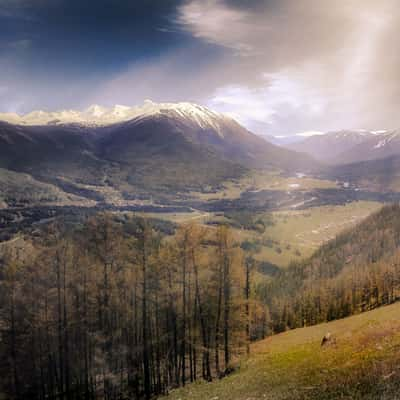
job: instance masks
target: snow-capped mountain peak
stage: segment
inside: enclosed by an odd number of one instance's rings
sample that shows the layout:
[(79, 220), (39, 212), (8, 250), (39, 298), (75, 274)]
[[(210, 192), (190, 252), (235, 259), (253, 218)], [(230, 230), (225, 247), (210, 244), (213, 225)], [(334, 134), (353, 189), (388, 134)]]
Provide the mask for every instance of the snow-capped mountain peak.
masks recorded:
[(41, 110), (37, 111), (33, 111), (24, 115), (19, 115), (15, 113), (0, 113), (0, 119), (13, 124), (28, 125), (67, 124), (74, 123), (86, 125), (107, 125), (130, 120), (141, 117), (147, 117), (153, 115), (174, 114), (174, 116), (186, 119), (197, 124), (203, 128), (212, 128), (219, 131), (219, 127), (218, 120), (231, 118), (224, 115), (212, 111), (205, 107), (195, 104), (186, 102), (174, 103), (156, 103), (150, 100), (146, 100), (142, 106), (135, 106), (131, 107), (118, 104), (109, 108), (96, 104), (91, 105), (83, 111), (69, 110), (46, 112)]
[(340, 164), (340, 163), (347, 164), (398, 155), (400, 147), (400, 130), (393, 129), (389, 130), (371, 130), (360, 129), (356, 130), (345, 130), (330, 132), (323, 135), (310, 137), (300, 142), (287, 146), (291, 149), (304, 152), (319, 160), (324, 162)]
[(85, 111), (86, 114), (96, 118), (96, 117), (98, 118), (102, 116), (108, 112), (107, 108), (101, 106), (96, 104), (92, 104), (94, 105), (89, 106)]

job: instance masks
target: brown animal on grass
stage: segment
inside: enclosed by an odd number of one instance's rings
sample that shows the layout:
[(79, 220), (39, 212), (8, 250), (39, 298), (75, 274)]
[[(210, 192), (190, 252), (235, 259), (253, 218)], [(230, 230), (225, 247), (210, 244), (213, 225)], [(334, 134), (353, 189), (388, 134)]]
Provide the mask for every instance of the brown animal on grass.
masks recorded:
[(321, 343), (321, 347), (325, 345), (330, 342), (331, 342), (332, 338), (332, 336), (330, 332), (329, 332), (327, 333), (326, 333), (322, 339)]

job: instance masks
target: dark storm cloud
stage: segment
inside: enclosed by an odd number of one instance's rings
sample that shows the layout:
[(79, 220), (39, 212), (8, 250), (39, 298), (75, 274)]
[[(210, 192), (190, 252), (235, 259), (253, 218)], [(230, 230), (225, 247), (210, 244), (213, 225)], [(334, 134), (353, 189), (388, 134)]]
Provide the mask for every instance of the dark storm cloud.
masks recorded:
[(28, 1), (15, 0), (0, 2), (0, 34), (2, 42), (27, 37), (33, 40), (37, 50), (62, 56), (63, 50), (68, 52), (76, 48), (75, 59), (81, 51), (93, 55), (110, 53), (110, 59), (113, 54), (128, 53), (126, 57), (142, 56), (165, 47), (179, 40), (178, 36), (165, 36), (159, 29), (168, 23), (168, 19), (180, 3), (180, 0), (152, 0), (142, 1), (108, 0), (83, 1), (73, 0), (51, 0)]
[[(53, 100), (61, 106), (63, 102), (58, 92), (60, 88), (71, 85), (72, 90), (77, 81), (90, 88), (97, 80), (97, 84), (122, 70), (132, 63), (159, 56), (170, 49), (183, 45), (187, 39), (183, 32), (163, 32), (180, 1), (178, 0), (149, 0), (145, 1), (103, 0), (88, 1), (80, 0), (40, 0), (36, 1), (10, 0), (0, 0), (0, 65), (4, 71), (13, 70), (12, 76), (3, 74), (0, 80), (0, 86), (7, 87), (12, 96), (20, 97), (25, 109), (40, 104), (40, 98), (43, 105), (49, 107)], [(23, 97), (18, 91), (18, 80), (24, 81), (26, 92)], [(4, 99), (1, 105), (7, 108)]]

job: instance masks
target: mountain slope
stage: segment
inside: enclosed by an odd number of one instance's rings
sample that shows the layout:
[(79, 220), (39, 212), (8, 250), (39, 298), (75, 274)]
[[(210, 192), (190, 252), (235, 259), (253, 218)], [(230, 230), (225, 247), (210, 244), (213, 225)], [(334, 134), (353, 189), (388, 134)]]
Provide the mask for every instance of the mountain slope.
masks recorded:
[(7, 207), (13, 207), (22, 206), (27, 204), (32, 205), (50, 204), (65, 205), (83, 204), (83, 202), (88, 205), (93, 205), (93, 202), (89, 202), (82, 198), (72, 194), (65, 193), (54, 185), (43, 183), (34, 179), (30, 175), (11, 171), (0, 168), (0, 209)]
[(296, 151), (301, 151), (321, 161), (336, 165), (353, 163), (371, 160), (383, 159), (400, 154), (400, 131), (395, 130), (387, 131), (369, 131), (359, 130), (357, 131), (349, 131), (331, 132), (321, 135), (316, 135), (308, 138), (300, 142), (287, 145), (286, 147)]
[(382, 159), (394, 156), (400, 155), (400, 131), (386, 131), (369, 137), (365, 140), (353, 146), (348, 150), (343, 152), (336, 158), (335, 163), (338, 164), (343, 164)]
[[(140, 190), (153, 190), (181, 191), (193, 189), (201, 190), (206, 185), (217, 185), (223, 180), (240, 176), (249, 168), (268, 168), (286, 170), (309, 170), (317, 165), (310, 157), (275, 146), (248, 131), (230, 118), (197, 105), (187, 103), (163, 104), (146, 103), (142, 109), (115, 108), (111, 111), (95, 106), (86, 111), (93, 119), (78, 123), (71, 123), (79, 113), (72, 111), (47, 114), (42, 112), (32, 113), (22, 118), (25, 125), (14, 125), (4, 122), (0, 124), (0, 167), (31, 173), (36, 177), (51, 181), (62, 179), (93, 185), (111, 185), (130, 195)], [(108, 124), (122, 118), (122, 122)], [(34, 125), (39, 121), (48, 125)], [(113, 120), (108, 114), (116, 116)]]
[(179, 190), (194, 188), (200, 189), (204, 185), (217, 185), (225, 179), (238, 177), (246, 171), (246, 167), (238, 163), (234, 158), (230, 160), (221, 156), (212, 146), (208, 147), (191, 139), (189, 134), (202, 131), (193, 130), (179, 119), (175, 120), (168, 116), (152, 116), (140, 118), (124, 123), (116, 125), (100, 135), (95, 142), (98, 150), (98, 156), (102, 159), (113, 163), (118, 167), (110, 172), (113, 181), (120, 179), (130, 184), (142, 187), (154, 187), (175, 188)]
[[(334, 399), (338, 398), (361, 399), (395, 399), (399, 389), (399, 368), (400, 324), (397, 315), (400, 310), (400, 304), (388, 305), (400, 300), (399, 262), (400, 226), (400, 205), (385, 206), (355, 228), (338, 236), (323, 246), (309, 259), (294, 264), (274, 277), (270, 283), (258, 283), (257, 290), (267, 306), (269, 320), (266, 325), (270, 332), (279, 332), (292, 328), (298, 328), (253, 344), (249, 359), (236, 360), (236, 365), (241, 364), (237, 372), (217, 382), (192, 386), (174, 391), (169, 395), (173, 399), (189, 399), (212, 398), (236, 400), (249, 399)], [(329, 332), (331, 338), (326, 345), (321, 346), (321, 339)], [(334, 319), (338, 321), (325, 323)], [(310, 325), (314, 327), (301, 328)]]
[(66, 180), (81, 184), (100, 186), (107, 185), (129, 192), (135, 193), (135, 185), (151, 190), (163, 188), (178, 188), (182, 190), (195, 187), (200, 188), (205, 184), (215, 185), (223, 180), (239, 176), (247, 169), (230, 161), (221, 159), (217, 154), (187, 142), (182, 136), (168, 130), (162, 132), (161, 137), (145, 130), (136, 133), (123, 125), (104, 127), (85, 127), (74, 125), (44, 126), (16, 126), (0, 122), (0, 167), (14, 171), (28, 173), (39, 179), (56, 184), (60, 180)]
[[(184, 388), (173, 390), (166, 398), (173, 400), (199, 400), (208, 399), (231, 400), (261, 399), (270, 400), (329, 400), (341, 398), (371, 400), (398, 398), (400, 375), (398, 367), (400, 361), (398, 349), (400, 345), (399, 324), (400, 302), (392, 305), (341, 320), (286, 332), (256, 343), (251, 346), (251, 353), (248, 359), (242, 359), (238, 370), (226, 378), (208, 383), (204, 382), (188, 385)], [(329, 331), (335, 342), (321, 347), (321, 340)]]
[(315, 135), (307, 138), (299, 142), (288, 144), (286, 147), (293, 150), (303, 152), (323, 162), (336, 163), (343, 153), (346, 153), (356, 146), (376, 137), (377, 135), (371, 132), (365, 131), (345, 131), (331, 132), (321, 135)]
[[(310, 168), (316, 164), (312, 159), (302, 154), (297, 154), (274, 145), (250, 132), (231, 118), (223, 114), (217, 113), (205, 107), (190, 103), (154, 103), (147, 99), (142, 107), (130, 107), (117, 105), (109, 109), (98, 105), (92, 105), (83, 112), (71, 110), (53, 112), (35, 111), (23, 116), (15, 114), (0, 114), (0, 119), (10, 123), (28, 127), (51, 126), (55, 127), (72, 125), (79, 126), (83, 129), (102, 133), (109, 132), (132, 130), (134, 137), (138, 129), (146, 129), (146, 124), (156, 121), (160, 124), (156, 127), (158, 133), (174, 131), (183, 135), (188, 140), (198, 145), (202, 145), (212, 148), (230, 160), (251, 166), (265, 166)], [(165, 139), (160, 136), (160, 140), (165, 142)], [(111, 135), (114, 139), (117, 135), (113, 134)]]
[(283, 149), (270, 143), (249, 131), (230, 118), (210, 111), (201, 106), (193, 105), (182, 108), (178, 104), (177, 108), (160, 109), (157, 113), (142, 115), (132, 120), (120, 124), (114, 125), (112, 131), (100, 142), (107, 147), (122, 142), (129, 143), (131, 141), (137, 143), (147, 139), (151, 135), (152, 145), (163, 145), (174, 136), (182, 138), (187, 142), (206, 148), (211, 151), (217, 152), (219, 156), (231, 161), (239, 163), (247, 167), (310, 168), (317, 164), (309, 157)]
[(100, 179), (102, 175), (102, 169), (107, 165), (104, 161), (96, 159), (94, 154), (96, 150), (93, 143), (92, 134), (88, 129), (73, 125), (63, 126), (21, 126), (0, 122), (0, 167), (16, 171), (31, 173), (36, 176), (45, 176), (49, 177), (66, 176), (87, 182), (94, 182)]

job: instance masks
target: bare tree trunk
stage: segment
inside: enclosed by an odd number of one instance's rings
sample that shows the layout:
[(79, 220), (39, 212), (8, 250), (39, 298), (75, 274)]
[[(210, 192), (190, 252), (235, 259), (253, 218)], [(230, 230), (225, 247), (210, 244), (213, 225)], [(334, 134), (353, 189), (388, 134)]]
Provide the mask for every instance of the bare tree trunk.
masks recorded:
[(200, 292), (198, 272), (198, 268), (195, 259), (194, 251), (192, 251), (192, 259), (195, 277), (195, 294), (197, 305), (199, 312), (201, 330), (202, 334), (203, 348), (203, 378), (209, 381), (213, 378), (211, 376), (210, 359), (209, 348), (209, 343), (206, 324), (201, 298)]
[(13, 379), (14, 392), (16, 399), (20, 399), (19, 388), (20, 388), (18, 372), (17, 364), (16, 337), (16, 329), (15, 306), (15, 279), (13, 275), (11, 284), (10, 305), (10, 316), (11, 328), (10, 332), (11, 352)]
[[(217, 310), (216, 314), (215, 335), (215, 366), (217, 375), (220, 376), (221, 374), (219, 358), (219, 354), (220, 332), (220, 324), (222, 308), (222, 299), (223, 291), (222, 293), (223, 277), (223, 272), (221, 263), (219, 263), (218, 268), (218, 289)], [(220, 260), (221, 262), (222, 251), (222, 247), (220, 243)]]
[(181, 361), (180, 359), (181, 367), (181, 382), (183, 386), (185, 386), (186, 380), (186, 336), (186, 310), (187, 306), (186, 303), (187, 299), (186, 298), (186, 290), (187, 258), (187, 232), (185, 232), (184, 244), (183, 251), (182, 276), (182, 319), (181, 342)]
[(148, 326), (147, 305), (147, 295), (148, 297), (147, 288), (147, 253), (146, 249), (147, 241), (148, 227), (144, 224), (142, 235), (142, 244), (141, 242), (142, 250), (142, 273), (143, 277), (142, 286), (142, 322), (143, 358), (144, 386), (145, 398), (148, 400), (151, 396), (151, 378), (150, 371), (149, 348)]
[(87, 306), (88, 299), (87, 280), (87, 276), (86, 267), (83, 270), (83, 325), (84, 333), (83, 331), (84, 339), (83, 337), (84, 344), (83, 342), (84, 350), (84, 377), (85, 395), (85, 399), (89, 399), (89, 371), (88, 348), (88, 304)]
[(246, 273), (245, 294), (245, 298), (246, 304), (245, 302), (246, 324), (246, 350), (248, 356), (250, 353), (250, 303), (249, 305), (250, 299), (250, 293), (251, 289), (250, 276), (252, 259), (248, 258), (245, 261)]
[(63, 268), (63, 322), (64, 340), (64, 344), (63, 346), (65, 350), (65, 382), (66, 398), (68, 399), (70, 395), (70, 374), (69, 357), (69, 353), (68, 320), (67, 312), (66, 277), (66, 265), (67, 263), (66, 256), (64, 253)]
[(61, 288), (61, 277), (60, 264), (61, 262), (60, 257), (59, 250), (57, 250), (56, 261), (57, 300), (57, 304), (58, 324), (57, 322), (58, 330), (58, 347), (59, 369), (59, 394), (61, 399), (65, 398), (64, 397), (64, 368), (63, 345), (63, 330), (62, 311)]
[(228, 258), (226, 257), (224, 264), (224, 352), (225, 370), (229, 369), (230, 357), (230, 345), (229, 341), (230, 337), (230, 298), (231, 294), (230, 277), (230, 263)]

